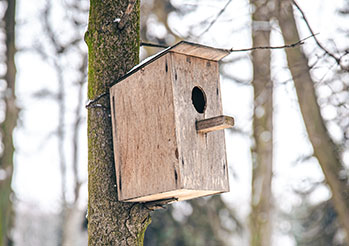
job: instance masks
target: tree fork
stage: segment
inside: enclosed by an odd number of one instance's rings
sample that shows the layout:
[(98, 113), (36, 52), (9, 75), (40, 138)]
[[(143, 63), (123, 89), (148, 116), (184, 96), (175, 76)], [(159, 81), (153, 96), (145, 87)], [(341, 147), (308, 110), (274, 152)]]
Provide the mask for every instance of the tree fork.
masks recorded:
[[(136, 203), (122, 203), (117, 200), (117, 194), (112, 139), (112, 130), (110, 114), (110, 103), (108, 97), (103, 97), (98, 102), (104, 107), (88, 107), (88, 190), (89, 194), (88, 209), (88, 245), (143, 245), (144, 233), (151, 220), (148, 209), (143, 205)], [(108, 0), (102, 1), (90, 0), (90, 7), (88, 29), (84, 36), (88, 47), (88, 98), (92, 100), (109, 90), (109, 85), (122, 76), (135, 65), (139, 62), (139, 45), (140, 41), (139, 30), (140, 4), (137, 0), (122, 29), (118, 27), (118, 23), (123, 16), (128, 6), (128, 0)]]

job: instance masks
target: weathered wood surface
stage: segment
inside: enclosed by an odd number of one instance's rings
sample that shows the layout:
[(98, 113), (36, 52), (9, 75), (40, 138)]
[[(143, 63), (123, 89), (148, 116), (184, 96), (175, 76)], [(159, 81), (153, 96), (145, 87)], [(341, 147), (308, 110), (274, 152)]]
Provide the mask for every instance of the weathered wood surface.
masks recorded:
[(171, 191), (146, 196), (140, 197), (128, 200), (126, 201), (129, 202), (140, 202), (155, 201), (163, 199), (167, 199), (174, 198), (178, 199), (177, 201), (187, 200), (189, 199), (211, 195), (222, 193), (222, 191), (201, 190), (200, 190), (179, 189)]
[(112, 103), (112, 109), (114, 124), (114, 147), (119, 199), (122, 200), (139, 197), (176, 189), (179, 187), (179, 179), (178, 162), (176, 158), (176, 143), (174, 113), (172, 90), (170, 80), (170, 73), (169, 69), (171, 62), (168, 56), (163, 56), (146, 67), (113, 87), (111, 91)]
[[(134, 202), (145, 202), (163, 199), (176, 198), (182, 200), (229, 191), (224, 132), (213, 132), (205, 136), (197, 132), (195, 122), (222, 114), (222, 109), (219, 82), (218, 63), (216, 62), (169, 52), (113, 86), (110, 92), (111, 99), (115, 158), (119, 200)], [(206, 95), (207, 104), (204, 113), (200, 114), (196, 111), (192, 102), (192, 91), (195, 86), (202, 88)]]
[(196, 122), (196, 128), (199, 133), (206, 133), (210, 132), (224, 129), (233, 127), (234, 125), (234, 118), (227, 116), (222, 115), (211, 118), (202, 120)]
[[(171, 53), (172, 61), (172, 76), (174, 103), (175, 108), (176, 132), (178, 147), (178, 156), (180, 165), (180, 175), (183, 187), (184, 189), (200, 190), (227, 191), (229, 190), (225, 144), (225, 139), (223, 131), (212, 132), (211, 134), (200, 134), (196, 131), (195, 122), (201, 120), (223, 114), (222, 113), (221, 94), (220, 90), (219, 77), (218, 62), (205, 60), (200, 58), (187, 56), (181, 54)], [(205, 94), (206, 100), (206, 107), (203, 114), (197, 112), (192, 103), (191, 96), (194, 87), (200, 87)]]
[(112, 82), (111, 85), (112, 86), (123, 80), (142, 69), (143, 69), (156, 60), (160, 57), (172, 52), (175, 53), (191, 56), (198, 57), (205, 59), (214, 61), (218, 61), (230, 54), (230, 51), (223, 49), (218, 49), (198, 44), (185, 41), (181, 41), (173, 46), (166, 49), (153, 56), (149, 57), (136, 66), (129, 70), (128, 73), (123, 76), (117, 80)]
[(221, 49), (217, 49), (210, 47), (182, 41), (182, 42), (170, 49), (171, 52), (179, 53), (184, 55), (197, 57), (209, 60), (218, 61), (229, 54), (231, 53), (227, 50)]

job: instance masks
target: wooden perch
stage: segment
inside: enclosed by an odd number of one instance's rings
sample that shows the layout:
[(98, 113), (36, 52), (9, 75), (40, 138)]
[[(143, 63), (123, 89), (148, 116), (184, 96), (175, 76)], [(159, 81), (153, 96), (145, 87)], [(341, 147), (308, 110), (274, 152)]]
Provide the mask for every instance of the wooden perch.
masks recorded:
[(230, 128), (234, 126), (234, 118), (228, 116), (220, 115), (222, 116), (217, 116), (212, 118), (201, 120), (196, 122), (196, 128), (197, 132), (202, 133), (206, 133), (214, 131), (221, 130), (226, 128)]

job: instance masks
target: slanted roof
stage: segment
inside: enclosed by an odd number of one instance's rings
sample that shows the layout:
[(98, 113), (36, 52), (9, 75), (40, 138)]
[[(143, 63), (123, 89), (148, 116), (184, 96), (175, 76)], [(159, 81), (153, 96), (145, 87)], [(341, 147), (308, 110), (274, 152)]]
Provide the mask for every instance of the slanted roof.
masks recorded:
[(175, 45), (171, 47), (170, 47), (169, 51), (182, 54), (201, 58), (209, 60), (219, 61), (230, 53), (229, 50), (224, 49), (220, 49), (189, 42), (185, 41), (181, 41)]
[(162, 56), (170, 52), (182, 54), (201, 58), (213, 61), (219, 61), (230, 53), (229, 50), (216, 48), (211, 47), (199, 44), (186, 41), (182, 41), (172, 46), (167, 48), (156, 54), (152, 56), (147, 58), (133, 68), (118, 80), (111, 84), (111, 86), (115, 84), (141, 69), (157, 59)]

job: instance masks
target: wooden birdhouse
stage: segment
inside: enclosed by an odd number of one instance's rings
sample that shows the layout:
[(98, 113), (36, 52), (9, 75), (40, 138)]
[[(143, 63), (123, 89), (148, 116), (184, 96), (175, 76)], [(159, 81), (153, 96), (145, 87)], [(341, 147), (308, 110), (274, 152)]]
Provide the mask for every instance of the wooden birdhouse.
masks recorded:
[(118, 195), (119, 201), (136, 202), (145, 202), (166, 199), (174, 199), (183, 200), (225, 192), (229, 191), (228, 172), (225, 143), (224, 131), (219, 130), (233, 126), (233, 118), (222, 115), (222, 109), (218, 61), (230, 53), (226, 50), (218, 49), (182, 41), (158, 54), (142, 64), (133, 69), (111, 87), (110, 92), (112, 112), (113, 138)]

